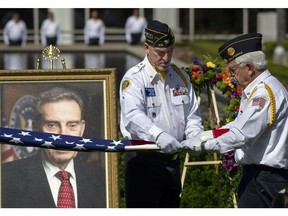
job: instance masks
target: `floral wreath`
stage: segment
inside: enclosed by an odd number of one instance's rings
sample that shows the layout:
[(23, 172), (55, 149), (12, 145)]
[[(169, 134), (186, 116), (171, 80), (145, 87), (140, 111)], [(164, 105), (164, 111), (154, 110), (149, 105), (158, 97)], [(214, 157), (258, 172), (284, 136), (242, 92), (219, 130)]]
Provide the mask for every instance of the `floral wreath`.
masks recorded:
[[(234, 120), (238, 113), (240, 105), (241, 94), (243, 89), (239, 86), (236, 85), (236, 81), (231, 78), (228, 67), (224, 65), (224, 62), (217, 59), (218, 58), (214, 59), (210, 56), (203, 56), (205, 60), (201, 61), (196, 58), (190, 66), (183, 68), (189, 76), (193, 87), (196, 93), (196, 96), (200, 96), (203, 91), (209, 88), (212, 89), (216, 88), (221, 91), (222, 95), (226, 98), (226, 106), (224, 109), (224, 117), (220, 121), (220, 125), (215, 126), (218, 128), (222, 125), (224, 125)], [(233, 180), (234, 176), (236, 178), (239, 169), (239, 165), (235, 162), (234, 157), (234, 151), (226, 152), (222, 157), (223, 167), (227, 172), (229, 178)]]

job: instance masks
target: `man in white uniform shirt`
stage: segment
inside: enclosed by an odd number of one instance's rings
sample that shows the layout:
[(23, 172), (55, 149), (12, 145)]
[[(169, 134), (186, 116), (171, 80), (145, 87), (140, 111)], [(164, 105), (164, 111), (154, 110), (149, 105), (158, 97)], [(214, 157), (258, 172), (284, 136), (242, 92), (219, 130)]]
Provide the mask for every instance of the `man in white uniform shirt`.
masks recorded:
[(28, 31), (26, 25), (24, 21), (20, 19), (20, 14), (16, 12), (12, 14), (12, 19), (7, 22), (4, 28), (3, 33), (3, 37), (5, 45), (10, 46), (25, 46), (27, 41), (27, 35)]
[(103, 45), (105, 40), (105, 25), (103, 21), (99, 18), (98, 13), (96, 10), (92, 10), (91, 14), (91, 18), (89, 20), (88, 19), (84, 28), (84, 40), (85, 44), (90, 45)]
[(139, 9), (134, 9), (133, 11), (133, 15), (129, 16), (125, 24), (125, 31), (126, 41), (131, 45), (137, 45), (140, 41), (143, 42), (145, 41), (144, 31), (147, 25), (147, 21), (145, 17), (140, 16), (139, 11)]
[(61, 37), (61, 33), (60, 24), (55, 20), (54, 15), (52, 12), (48, 12), (47, 17), (48, 18), (44, 20), (41, 26), (41, 31), (40, 29), (41, 37), (41, 42), (43, 46), (55, 45), (59, 45), (60, 43)]
[(171, 63), (174, 45), (174, 36), (172, 31), (167, 24), (154, 20), (149, 22), (145, 31), (146, 40), (143, 45), (146, 55), (144, 60), (135, 66), (128, 70), (122, 79), (120, 93), (121, 117), (120, 127), (122, 133), (125, 138), (130, 139), (154, 141), (161, 148), (161, 152), (136, 152), (126, 153), (125, 181), (126, 193), (126, 208), (178, 208), (180, 205), (181, 183), (180, 174), (180, 154), (177, 153), (181, 147), (180, 142), (186, 137), (191, 138), (203, 130), (199, 109), (195, 93), (189, 80), (189, 76), (182, 70), (175, 65)]
[(288, 184), (288, 95), (286, 90), (279, 80), (274, 77), (266, 67), (267, 62), (265, 55), (262, 51), (262, 35), (258, 33), (252, 33), (239, 36), (227, 42), (220, 47), (218, 51), (220, 55), (226, 62), (231, 75), (243, 89), (240, 105), (240, 110), (236, 119), (222, 128), (229, 128), (228, 132), (214, 139), (213, 140), (212, 131), (206, 131), (198, 135), (203, 140), (186, 140), (182, 142), (183, 148), (198, 151), (204, 150), (213, 151), (218, 151), (224, 153), (235, 149), (235, 158), (236, 162), (242, 165), (243, 171), (238, 189), (239, 207), (244, 208), (259, 208), (272, 207), (273, 200), (280, 190), (284, 189)]

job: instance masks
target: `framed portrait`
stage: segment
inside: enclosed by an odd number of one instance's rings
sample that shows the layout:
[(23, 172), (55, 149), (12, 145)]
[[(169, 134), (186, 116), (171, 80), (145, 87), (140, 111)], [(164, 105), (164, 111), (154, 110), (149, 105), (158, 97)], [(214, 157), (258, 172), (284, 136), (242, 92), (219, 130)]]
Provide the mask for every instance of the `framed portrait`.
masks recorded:
[[(35, 117), (34, 114), (33, 104), (38, 96), (44, 92), (54, 88), (63, 88), (74, 91), (82, 98), (83, 104), (83, 118), (85, 121), (85, 128), (83, 137), (91, 137), (103, 139), (118, 139), (118, 132), (116, 90), (116, 68), (102, 68), (100, 69), (81, 69), (21, 70), (1, 70), (0, 75), (1, 127), (6, 127), (25, 130), (33, 130), (32, 123)], [(86, 174), (93, 173), (97, 179), (92, 179), (88, 176), (84, 178), (87, 186), (88, 180), (98, 185), (96, 189), (86, 189), (86, 192), (81, 192), (82, 186), (77, 184), (78, 208), (85, 207), (80, 204), (80, 195), (87, 196), (91, 194), (90, 199), (95, 200), (95, 207), (116, 208), (119, 206), (118, 165), (118, 154), (111, 152), (101, 152), (94, 151), (90, 152), (77, 152), (76, 158), (83, 164), (89, 164), (84, 169)], [(4, 166), (9, 163), (34, 157), (41, 153), (42, 148), (17, 146), (1, 143), (1, 180), (5, 179)], [(5, 185), (5, 181), (1, 181), (1, 207), (6, 208), (4, 204), (6, 199), (15, 202), (21, 198), (13, 197), (15, 193), (9, 191), (9, 186)], [(26, 185), (22, 192), (26, 194), (29, 193), (28, 187), (35, 191), (47, 187), (47, 178), (43, 185), (37, 186), (38, 183)], [(80, 180), (81, 172), (78, 174), (75, 169), (76, 177), (76, 181)], [(38, 196), (37, 203), (40, 200), (44, 193)], [(88, 167), (93, 167), (91, 171), (88, 171)], [(23, 167), (22, 169), (30, 169), (30, 167)], [(7, 175), (12, 175), (9, 169)], [(49, 200), (53, 195), (49, 198), (42, 198)], [(23, 177), (15, 177), (15, 179)], [(74, 159), (74, 166), (76, 164)], [(3, 194), (5, 190), (5, 197)], [(14, 203), (13, 205), (19, 205)]]

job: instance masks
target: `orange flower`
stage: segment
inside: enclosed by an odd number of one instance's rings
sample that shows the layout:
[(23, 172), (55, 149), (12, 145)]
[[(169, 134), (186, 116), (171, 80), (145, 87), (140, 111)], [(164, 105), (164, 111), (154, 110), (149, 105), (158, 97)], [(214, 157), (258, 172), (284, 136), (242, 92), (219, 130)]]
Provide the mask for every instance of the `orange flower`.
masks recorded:
[(237, 85), (237, 93), (241, 95), (243, 90), (243, 88)]

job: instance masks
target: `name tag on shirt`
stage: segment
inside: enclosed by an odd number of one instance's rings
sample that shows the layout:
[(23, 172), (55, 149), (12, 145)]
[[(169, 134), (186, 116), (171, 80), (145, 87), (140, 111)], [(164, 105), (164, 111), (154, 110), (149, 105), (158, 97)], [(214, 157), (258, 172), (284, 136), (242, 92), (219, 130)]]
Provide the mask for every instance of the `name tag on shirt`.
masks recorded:
[(145, 88), (145, 91), (146, 97), (152, 97), (156, 96), (155, 89), (153, 88)]

